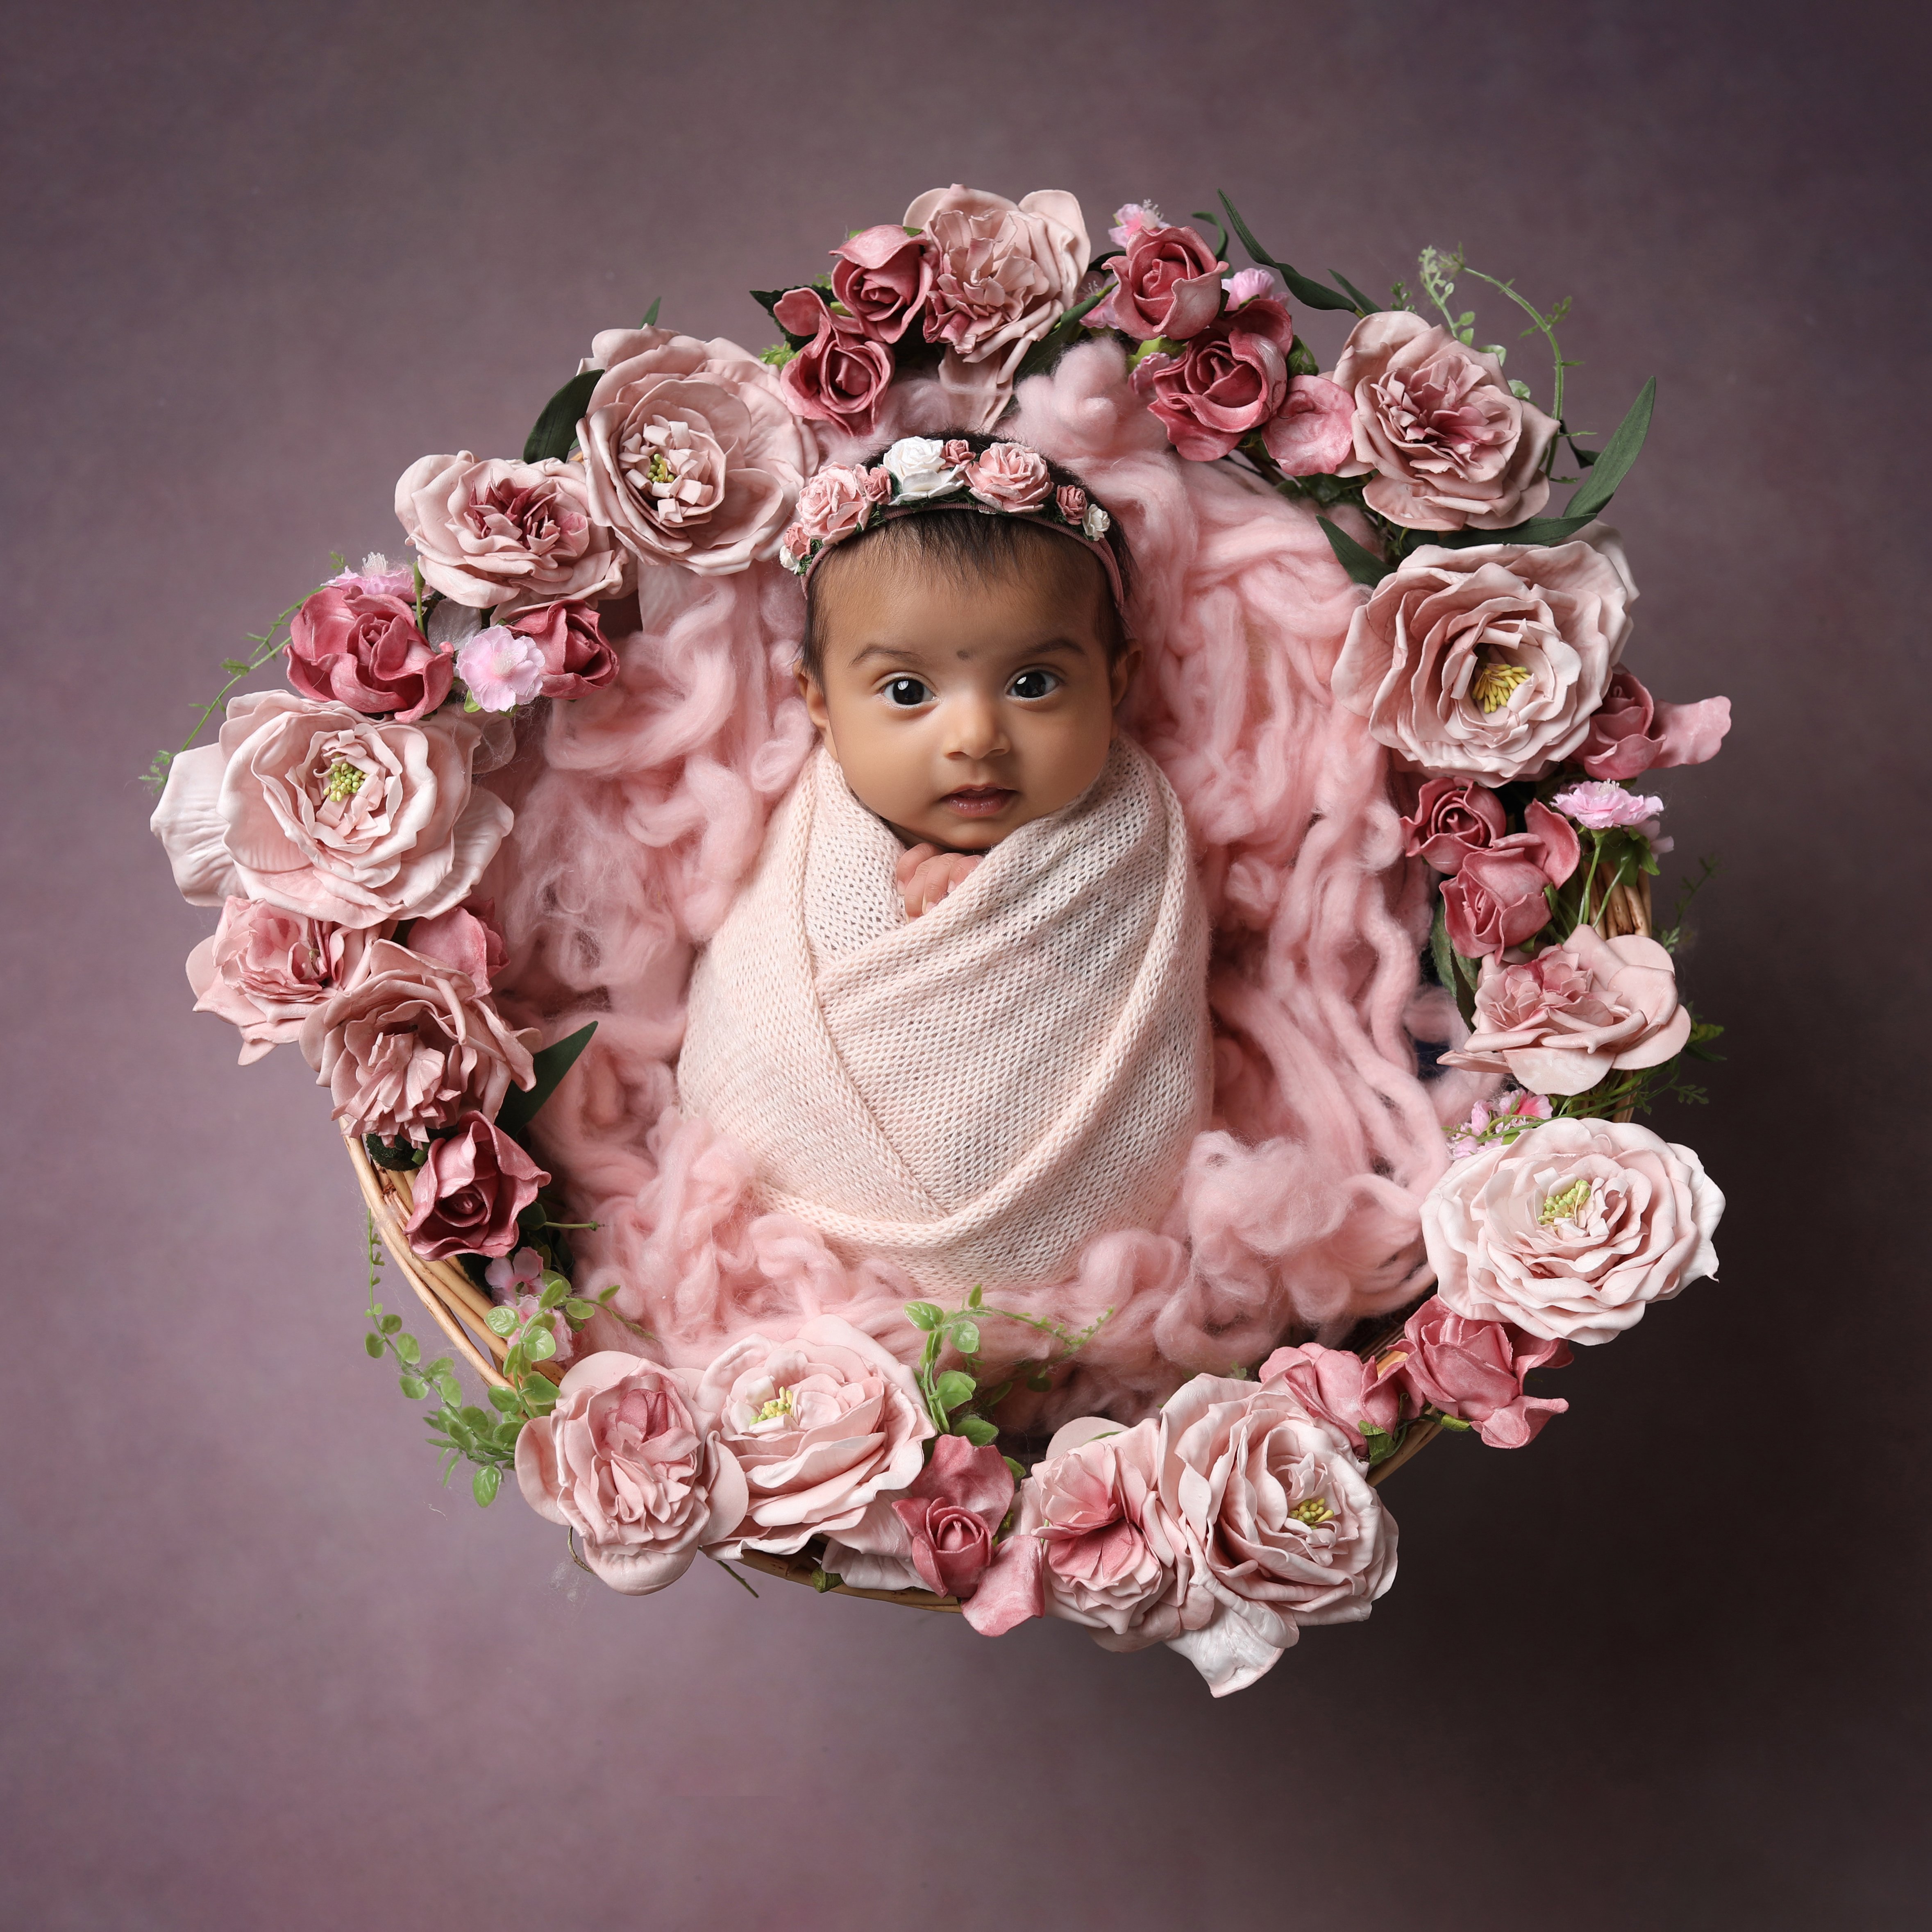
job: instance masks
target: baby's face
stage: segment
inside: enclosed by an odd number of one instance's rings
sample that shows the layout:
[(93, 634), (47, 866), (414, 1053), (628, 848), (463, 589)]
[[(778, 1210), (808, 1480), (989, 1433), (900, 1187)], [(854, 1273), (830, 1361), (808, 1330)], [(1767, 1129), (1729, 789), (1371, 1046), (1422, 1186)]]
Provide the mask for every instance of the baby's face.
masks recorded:
[(983, 577), (969, 586), (911, 558), (860, 544), (826, 566), (837, 574), (818, 589), (824, 680), (799, 674), (810, 715), (855, 796), (910, 844), (927, 842), (958, 851), (984, 852), (1022, 824), (1072, 803), (1099, 776), (1112, 740), (1114, 708), (1127, 689), (1141, 654), (1130, 644), (1109, 666), (1100, 567), (1070, 545), (1054, 567)]

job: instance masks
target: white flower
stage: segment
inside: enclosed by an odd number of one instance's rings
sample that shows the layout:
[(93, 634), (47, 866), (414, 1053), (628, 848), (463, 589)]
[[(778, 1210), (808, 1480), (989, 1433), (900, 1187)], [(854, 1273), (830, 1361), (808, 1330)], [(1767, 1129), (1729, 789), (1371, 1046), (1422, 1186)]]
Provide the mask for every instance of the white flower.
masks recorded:
[(1090, 540), (1100, 541), (1111, 527), (1112, 520), (1108, 514), (1098, 503), (1089, 502), (1082, 524), (1083, 534)]
[(540, 693), (546, 671), (542, 649), (535, 640), (500, 624), (476, 632), (458, 651), (456, 667), (477, 707), (486, 712), (506, 712), (533, 700)]
[(919, 436), (901, 439), (887, 449), (880, 461), (896, 484), (896, 494), (899, 498), (916, 500), (947, 494), (962, 487), (956, 468), (944, 460), (944, 445), (939, 440)]

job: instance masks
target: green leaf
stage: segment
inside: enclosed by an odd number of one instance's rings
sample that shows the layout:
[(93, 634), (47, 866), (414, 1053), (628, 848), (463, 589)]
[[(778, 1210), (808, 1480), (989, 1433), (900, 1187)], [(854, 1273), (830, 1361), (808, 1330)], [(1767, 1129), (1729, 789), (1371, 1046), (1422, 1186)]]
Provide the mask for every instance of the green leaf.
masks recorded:
[(428, 1394), (428, 1388), (424, 1383), (413, 1376), (406, 1374), (400, 1377), (399, 1384), (401, 1391), (406, 1398), (413, 1400), (421, 1399)]
[(1065, 310), (1053, 326), (1030, 348), (1014, 372), (1015, 383), (1049, 368), (1077, 338), (1082, 319), (1113, 290), (1111, 280), (1083, 300)]
[(1453, 952), (1452, 956), (1465, 983), (1473, 991), (1480, 983), (1480, 961)]
[(373, 1359), (380, 1360), (384, 1353), (384, 1346), (380, 1336), (373, 1332), (365, 1335), (364, 1340), (366, 1353)]
[(599, 1292), (596, 1298), (597, 1306), (600, 1307), (607, 1306), (618, 1291), (620, 1284), (613, 1282)]
[(1503, 544), (1546, 546), (1567, 542), (1596, 518), (1594, 512), (1586, 515), (1532, 519), (1503, 530), (1483, 531), (1466, 529), (1454, 532), (1427, 532), (1427, 541), (1439, 547), (1457, 549)]
[(1474, 1426), (1466, 1420), (1444, 1414), (1438, 1414), (1436, 1418), (1444, 1429), (1460, 1432), (1468, 1432)]
[(572, 376), (548, 399), (529, 434), (524, 448), (523, 459), (526, 464), (567, 457), (591, 394), (604, 371), (588, 369)]
[(555, 1280), (544, 1288), (539, 1298), (539, 1310), (544, 1312), (552, 1312), (563, 1302), (568, 1294), (568, 1283), (560, 1280)]
[(940, 1375), (934, 1383), (935, 1392), (943, 1408), (950, 1413), (971, 1401), (976, 1387), (973, 1378), (958, 1370), (948, 1370)]
[(392, 1335), (399, 1331), (403, 1326), (402, 1316), (391, 1312), (383, 1316), (381, 1323), (381, 1331), (385, 1335)]
[(648, 329), (656, 326), (661, 307), (662, 296), (654, 300), (640, 323), (640, 329)]
[(1586, 478), (1565, 508), (1565, 520), (1579, 516), (1594, 516), (1606, 506), (1615, 490), (1638, 457), (1646, 439), (1654, 404), (1656, 380), (1654, 376), (1648, 381), (1607, 444), (1600, 451)]
[(548, 1359), (556, 1354), (556, 1342), (554, 1331), (547, 1323), (534, 1328), (525, 1336), (524, 1346), (527, 1358), (533, 1363)]
[(820, 1593), (828, 1592), (838, 1587), (843, 1580), (837, 1574), (829, 1573), (821, 1568), (814, 1568), (810, 1580), (814, 1589)]
[(1050, 1370), (1043, 1369), (1038, 1372), (1028, 1374), (1025, 1378), (1027, 1386), (1034, 1392), (1044, 1393), (1050, 1390), (1052, 1385)]
[(404, 1363), (412, 1365), (419, 1361), (421, 1353), (420, 1344), (412, 1335), (404, 1334), (398, 1337), (394, 1346), (398, 1358)]
[(1365, 314), (1373, 310), (1376, 304), (1358, 290), (1342, 274), (1331, 267), (1328, 272), (1332, 281), (1352, 298), (1358, 311)]
[(519, 1400), (515, 1391), (491, 1385), (485, 1390), (487, 1400), (500, 1412), (506, 1414), (516, 1414), (519, 1408)]
[(446, 1369), (435, 1378), (437, 1391), (445, 1402), (452, 1406), (459, 1404), (461, 1396), (461, 1388), (453, 1369)]
[(1232, 226), (1256, 265), (1273, 268), (1281, 274), (1290, 292), (1306, 307), (1324, 310), (1366, 310), (1374, 305), (1356, 296), (1340, 295), (1300, 273), (1290, 265), (1269, 254), (1258, 243), (1224, 191), (1216, 191)]
[(981, 1345), (980, 1333), (976, 1324), (969, 1320), (956, 1320), (952, 1326), (952, 1336), (954, 1346), (961, 1354), (970, 1356), (979, 1354)]
[(998, 1429), (992, 1422), (983, 1418), (975, 1415), (968, 1415), (960, 1419), (955, 1432), (976, 1447), (990, 1444), (998, 1438)]
[(581, 1324), (597, 1312), (596, 1304), (581, 1298), (570, 1295), (563, 1300), (562, 1305), (567, 1318), (574, 1324)]
[(596, 1030), (597, 1023), (592, 1021), (566, 1037), (546, 1047), (533, 1057), (534, 1084), (527, 1090), (512, 1087), (500, 1108), (496, 1123), (500, 1130), (515, 1138), (538, 1112), (574, 1064)]
[(237, 676), (248, 674), (255, 668), (248, 660), (230, 658), (221, 660), (220, 668), (223, 670)]
[(982, 1306), (983, 1287), (976, 1284), (969, 1294), (966, 1306), (969, 1308), (976, 1310)]
[(458, 1419), (465, 1426), (473, 1431), (487, 1429), (490, 1426), (491, 1418), (484, 1409), (474, 1405), (464, 1406), (458, 1412)]
[(928, 1332), (938, 1330), (944, 1318), (944, 1312), (935, 1304), (924, 1301), (915, 1301), (905, 1305), (904, 1312), (908, 1319), (916, 1328)]
[(1317, 519), (1336, 557), (1352, 581), (1372, 588), (1390, 572), (1393, 566), (1378, 558), (1325, 517)]
[(494, 1466), (489, 1466), (476, 1469), (472, 1478), (472, 1491), (478, 1506), (487, 1508), (494, 1502), (499, 1491), (501, 1480), (501, 1469)]
[(507, 1337), (518, 1326), (519, 1318), (516, 1311), (509, 1306), (496, 1306), (492, 1308), (484, 1318), (486, 1325), (491, 1332), (500, 1336)]
[(1029, 1473), (1024, 1466), (1010, 1456), (1003, 1456), (1003, 1460), (1016, 1480), (1023, 1480)]
[(1453, 992), (1456, 984), (1454, 950), (1448, 933), (1445, 905), (1438, 896), (1430, 941), (1431, 964), (1438, 984)]

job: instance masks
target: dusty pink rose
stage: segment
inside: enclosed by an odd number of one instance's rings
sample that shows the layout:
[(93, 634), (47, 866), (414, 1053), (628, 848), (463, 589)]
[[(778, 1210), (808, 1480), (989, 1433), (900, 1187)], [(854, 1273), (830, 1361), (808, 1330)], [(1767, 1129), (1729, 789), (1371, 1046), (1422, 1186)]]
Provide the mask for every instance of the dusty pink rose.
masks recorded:
[(834, 263), (830, 276), (833, 298), (844, 306), (866, 334), (884, 343), (897, 343), (910, 323), (922, 312), (932, 284), (936, 254), (934, 245), (924, 236), (908, 236), (899, 224), (880, 224), (858, 232), (832, 253)]
[(330, 1091), (345, 1133), (427, 1142), (430, 1131), (472, 1110), (494, 1118), (512, 1083), (526, 1090), (534, 1082), (530, 1048), (538, 1035), (511, 1030), (466, 975), (386, 940), (370, 944), (356, 979), (308, 1016), (299, 1039), (302, 1054)]
[(1510, 393), (1496, 358), (1461, 344), (1444, 327), (1431, 326), (1417, 314), (1399, 310), (1372, 314), (1357, 323), (1336, 365), (1334, 380), (1354, 400), (1353, 458), (1340, 474), (1376, 473), (1364, 494), (1369, 508), (1407, 527), (1439, 530), (1503, 530), (1540, 514), (1550, 488), (1542, 468), (1558, 426), (1553, 419)]
[(564, 1374), (553, 1414), (527, 1422), (517, 1440), (516, 1478), (526, 1502), (540, 1516), (576, 1530), (586, 1563), (608, 1585), (626, 1594), (646, 1594), (676, 1581), (705, 1546), (724, 1544), (741, 1521), (748, 1498), (745, 1477), (716, 1430), (696, 1414), (676, 1372), (642, 1358), (607, 1351), (589, 1355)]
[(622, 586), (623, 559), (610, 530), (592, 517), (584, 469), (556, 459), (530, 464), (503, 459), (480, 460), (466, 451), (421, 458), (404, 472), (395, 487), (395, 512), (417, 554), (425, 584), (458, 603), (476, 608), (614, 596)]
[(1058, 487), (1054, 494), (1055, 505), (1064, 521), (1078, 526), (1084, 524), (1088, 507), (1088, 500), (1084, 490), (1076, 485), (1064, 485)]
[(296, 1040), (308, 1016), (353, 976), (372, 934), (304, 917), (264, 902), (232, 896), (226, 899), (216, 932), (193, 949), (187, 962), (188, 977), (196, 997), (194, 1010), (213, 1012), (234, 1023), (242, 1034), (241, 1065), (250, 1064), (277, 1045)]
[(411, 722), (440, 706), (449, 694), (454, 666), (450, 656), (433, 650), (416, 624), (412, 602), (398, 596), (371, 593), (358, 587), (330, 586), (310, 596), (291, 620), (285, 655), (290, 682), (298, 692), (316, 700), (339, 703), (364, 715), (394, 714), (400, 722)]
[(554, 700), (574, 700), (607, 687), (615, 680), (620, 667), (616, 652), (604, 636), (597, 606), (578, 602), (559, 602), (522, 608), (509, 621), (512, 631), (533, 641), (541, 654), (543, 672), (538, 694)]
[[(827, 464), (818, 470), (802, 489), (797, 503), (796, 528), (806, 545), (818, 541), (833, 542), (865, 527), (877, 510), (890, 500), (892, 478), (884, 469)], [(804, 549), (794, 549), (794, 554), (803, 556)], [(788, 536), (787, 548), (794, 548)]]
[(772, 555), (800, 489), (816, 458), (810, 430), (788, 409), (772, 372), (734, 344), (720, 339), (706, 342), (655, 328), (604, 332), (592, 340), (593, 358), (604, 368), (579, 426), (591, 512), (640, 562), (679, 564), (701, 574), (730, 574)]
[(1054, 488), (1046, 460), (1034, 449), (1016, 442), (997, 442), (964, 464), (960, 473), (973, 496), (1008, 513), (1032, 510), (1045, 502)]
[(1577, 753), (1577, 760), (1593, 779), (1625, 780), (1649, 770), (1701, 764), (1714, 756), (1730, 724), (1730, 706), (1727, 698), (1708, 699), (1686, 706), (1658, 704), (1633, 674), (1620, 666), (1613, 675)]
[(533, 701), (541, 694), (546, 674), (543, 650), (536, 641), (506, 626), (498, 623), (475, 632), (460, 645), (456, 656), (456, 668), (476, 707), (488, 713), (503, 713)]
[(1178, 341), (1193, 336), (1213, 322), (1222, 308), (1222, 278), (1228, 268), (1198, 232), (1190, 226), (1168, 225), (1156, 220), (1124, 224), (1124, 253), (1107, 265), (1115, 278), (1113, 291), (1093, 312), (1107, 325), (1139, 340), (1161, 338)]
[(1320, 376), (1303, 374), (1290, 377), (1282, 404), (1262, 431), (1264, 445), (1284, 474), (1291, 476), (1338, 473), (1352, 446), (1353, 404), (1346, 391)]
[(1406, 854), (1421, 857), (1438, 872), (1454, 874), (1469, 854), (1491, 845), (1507, 833), (1507, 814), (1495, 792), (1469, 781), (1438, 778), (1428, 780), (1421, 786), (1415, 808), (1402, 820)]
[(1258, 1378), (1262, 1384), (1288, 1388), (1309, 1414), (1339, 1430), (1354, 1454), (1366, 1465), (1370, 1447), (1361, 1426), (1365, 1422), (1384, 1434), (1392, 1435), (1420, 1411), (1400, 1386), (1378, 1379), (1374, 1368), (1351, 1351), (1332, 1349), (1310, 1343), (1276, 1349), (1262, 1365)]
[[(972, 444), (964, 438), (952, 437), (946, 440), (939, 446), (939, 454), (944, 464), (958, 468), (973, 460), (974, 452)], [(919, 493), (923, 494), (939, 494), (928, 490)]]
[(815, 289), (800, 288), (790, 291), (777, 303), (773, 312), (781, 326), (793, 334), (812, 339), (784, 364), (779, 376), (780, 391), (796, 415), (828, 422), (854, 436), (869, 436), (874, 427), (877, 409), (893, 376), (892, 351), (868, 333), (855, 317), (834, 313)]
[(1377, 1360), (1377, 1372), (1406, 1384), (1417, 1402), (1474, 1425), (1486, 1445), (1506, 1449), (1527, 1445), (1552, 1416), (1567, 1412), (1567, 1400), (1528, 1396), (1524, 1391), (1524, 1378), (1534, 1368), (1568, 1366), (1571, 1352), (1564, 1342), (1531, 1336), (1502, 1322), (1469, 1320), (1454, 1312), (1436, 1296), (1430, 1298), (1406, 1323), (1403, 1341)]
[(1178, 357), (1159, 352), (1143, 358), (1133, 369), (1132, 386), (1166, 429), (1178, 454), (1190, 460), (1210, 461), (1229, 454), (1247, 434), (1262, 431), (1282, 409), (1288, 394), (1287, 358), (1294, 336), (1288, 311), (1279, 302), (1263, 298), (1227, 313), (1193, 338)]
[(935, 252), (923, 331), (928, 341), (945, 344), (939, 382), (959, 419), (972, 429), (988, 428), (1006, 406), (1015, 370), (1027, 351), (1073, 303), (1087, 267), (1090, 248), (1078, 199), (1058, 190), (1035, 191), (1016, 203), (998, 195), (955, 185), (916, 196), (905, 212), (904, 226), (923, 232)]
[(910, 1558), (925, 1587), (937, 1594), (964, 1598), (971, 1594), (993, 1555), (993, 1538), (1012, 1502), (1014, 1480), (997, 1447), (989, 1444), (975, 1448), (960, 1436), (940, 1436), (925, 1469), (890, 1505), (910, 1540)]
[(1597, 830), (1640, 826), (1659, 818), (1664, 808), (1661, 797), (1631, 794), (1620, 784), (1609, 781), (1588, 780), (1568, 787), (1552, 795), (1550, 805), (1577, 824)]
[(372, 720), (350, 709), (283, 693), (265, 692), (233, 699), (216, 742), (177, 756), (150, 825), (166, 850), (178, 887), (191, 904), (220, 905), (228, 896), (247, 896), (310, 917), (362, 928), (406, 916), (432, 916), (464, 899), (514, 822), (510, 807), (470, 782), (482, 731), (475, 722), (444, 712), (416, 724)]
[(1534, 800), (1526, 808), (1526, 830), (1493, 840), (1487, 846), (1466, 853), (1455, 874), (1442, 883), (1442, 896), (1448, 934), (1454, 949), (1466, 958), (1484, 957), (1522, 944), (1543, 929), (1551, 916), (1545, 887), (1561, 885), (1573, 874), (1581, 856), (1579, 841), (1568, 821)]
[(488, 994), (506, 963), (506, 943), (495, 920), (494, 900), (473, 898), (432, 919), (415, 921), (407, 934), (407, 948), (421, 958), (466, 974), (478, 994)]
[(1331, 682), (1337, 700), (1369, 720), (1371, 734), (1422, 772), (1490, 783), (1540, 777), (1580, 746), (1628, 639), (1635, 591), (1616, 532), (1594, 524), (1570, 542), (1552, 546), (1484, 545), (1459, 550), (1425, 545), (1381, 581), (1354, 614)]
[(1605, 1342), (1636, 1323), (1651, 1301), (1671, 1298), (1690, 1282), (1717, 1271), (1712, 1238), (1724, 1202), (1694, 1151), (1634, 1124), (1558, 1118), (1450, 1168), (1425, 1196), (1420, 1214), (1426, 1252), (1446, 1307), (1470, 1319), (1509, 1322), (1536, 1336), (1584, 1344)]
[(463, 1253), (504, 1256), (518, 1245), (518, 1218), (551, 1178), (516, 1143), (479, 1112), (461, 1116), (454, 1134), (430, 1141), (424, 1163), (411, 1176), (412, 1208), (405, 1226), (413, 1250), (428, 1258), (443, 1258)]
[(1505, 966), (1486, 957), (1475, 995), (1476, 1030), (1461, 1048), (1442, 1054), (1444, 1063), (1478, 1071), (1505, 1072), (1526, 1088), (1544, 1094), (1568, 1095), (1586, 1091), (1612, 1072), (1659, 1065), (1682, 1052), (1690, 1031), (1690, 1015), (1678, 1003), (1671, 956), (1655, 940), (1634, 934), (1609, 940), (1583, 925), (1559, 946), (1547, 948), (1526, 964)]
[(737, 1460), (748, 1482), (748, 1508), (734, 1542), (737, 1546), (790, 1554), (819, 1532), (843, 1535), (858, 1529), (863, 1517), (886, 1509), (882, 1498), (914, 1484), (924, 1467), (924, 1444), (934, 1434), (910, 1371), (873, 1339), (835, 1316), (809, 1318), (790, 1341), (775, 1343), (754, 1333), (730, 1345), (706, 1371), (694, 1398), (698, 1412), (718, 1426), (722, 1442)]

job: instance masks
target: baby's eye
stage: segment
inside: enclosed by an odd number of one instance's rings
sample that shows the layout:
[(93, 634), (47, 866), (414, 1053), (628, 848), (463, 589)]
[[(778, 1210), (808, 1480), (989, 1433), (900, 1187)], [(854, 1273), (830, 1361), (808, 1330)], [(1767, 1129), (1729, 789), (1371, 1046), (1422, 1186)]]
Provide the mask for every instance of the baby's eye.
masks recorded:
[(881, 688), (888, 703), (903, 707), (915, 707), (928, 701), (932, 694), (920, 680), (908, 676), (900, 676), (889, 680)]
[(1048, 695), (1059, 686), (1060, 680), (1056, 674), (1044, 669), (1034, 668), (1023, 671), (1015, 678), (1009, 687), (1009, 696), (1022, 700), (1038, 699)]

